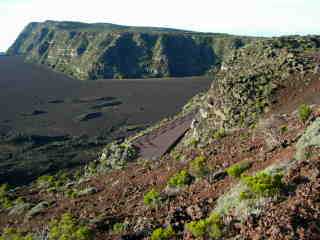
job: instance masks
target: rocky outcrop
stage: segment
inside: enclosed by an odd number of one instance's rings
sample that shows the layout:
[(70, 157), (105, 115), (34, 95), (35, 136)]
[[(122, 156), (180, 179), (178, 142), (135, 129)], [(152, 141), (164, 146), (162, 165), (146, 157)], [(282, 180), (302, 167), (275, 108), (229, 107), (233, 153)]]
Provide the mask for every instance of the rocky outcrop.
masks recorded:
[[(200, 112), (192, 125), (193, 129), (187, 138), (193, 141), (208, 142), (215, 132), (220, 129), (229, 129), (253, 126), (262, 114), (268, 111), (278, 99), (276, 98), (278, 90), (288, 87), (303, 81), (307, 84), (308, 80), (307, 74), (314, 74), (317, 67), (317, 62), (306, 56), (320, 50), (320, 36), (298, 37), (294, 36), (292, 37), (287, 37), (268, 39), (253, 42), (244, 47), (233, 52), (228, 56), (222, 64), (221, 69), (216, 75), (212, 86), (207, 94), (206, 99), (200, 108)], [(292, 76), (298, 76), (299, 79), (293, 80)]]
[(23, 31), (8, 51), (12, 55), (25, 55), (26, 59), (30, 61), (47, 65), (56, 70), (63, 72), (79, 79), (137, 78), (152, 77), (176, 77), (204, 75), (219, 65), (226, 55), (232, 50), (243, 46), (253, 39), (245, 37), (239, 37), (222, 34), (208, 34), (169, 29), (128, 27), (109, 24), (88, 24), (72, 22), (59, 22), (47, 21), (43, 23), (30, 23)]

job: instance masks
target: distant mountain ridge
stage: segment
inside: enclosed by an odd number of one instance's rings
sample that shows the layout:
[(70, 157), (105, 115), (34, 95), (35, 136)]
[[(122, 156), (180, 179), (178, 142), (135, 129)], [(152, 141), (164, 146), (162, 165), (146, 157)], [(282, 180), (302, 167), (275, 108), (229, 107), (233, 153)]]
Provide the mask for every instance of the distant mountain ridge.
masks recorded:
[(146, 27), (134, 27), (105, 23), (96, 23), (92, 24), (77, 22), (66, 22), (46, 21), (42, 23), (35, 22), (28, 24), (8, 51), (9, 55), (24, 55), (28, 61), (44, 64), (81, 80), (107, 78), (136, 78), (159, 77), (179, 77), (204, 75), (219, 65), (230, 51), (242, 47), (255, 38), (234, 36), (226, 34), (203, 33), (166, 28)]

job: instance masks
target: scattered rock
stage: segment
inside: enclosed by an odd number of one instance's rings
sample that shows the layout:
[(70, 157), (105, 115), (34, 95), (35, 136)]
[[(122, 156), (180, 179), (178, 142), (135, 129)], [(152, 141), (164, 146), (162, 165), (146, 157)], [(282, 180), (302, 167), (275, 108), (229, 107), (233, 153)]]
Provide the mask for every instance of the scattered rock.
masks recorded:
[(305, 157), (307, 147), (317, 146), (318, 148), (320, 145), (320, 118), (317, 118), (307, 129), (306, 131), (301, 137), (297, 143), (296, 146), (297, 151), (295, 157), (297, 160), (301, 160), (305, 159), (306, 155)]
[(23, 202), (24, 203), (20, 203), (13, 206), (10, 210), (9, 215), (21, 215), (27, 211), (32, 207), (32, 204)]
[(211, 184), (217, 181), (219, 181), (225, 178), (227, 175), (226, 171), (222, 170), (217, 170), (219, 171), (216, 171), (212, 173), (208, 174), (207, 178), (209, 183), (211, 183)]
[(27, 218), (30, 218), (43, 212), (51, 205), (48, 202), (44, 201), (37, 204), (37, 205), (30, 209), (26, 215)]
[(77, 195), (79, 196), (83, 196), (90, 195), (97, 193), (98, 191), (97, 189), (93, 187), (88, 187), (90, 188), (87, 188), (81, 191), (79, 191)]
[(192, 220), (197, 220), (203, 218), (203, 213), (201, 209), (198, 205), (193, 205), (189, 206), (186, 210), (187, 214), (191, 217)]
[(181, 190), (181, 188), (166, 186), (166, 189), (165, 187), (164, 192), (167, 196), (172, 197), (177, 196)]

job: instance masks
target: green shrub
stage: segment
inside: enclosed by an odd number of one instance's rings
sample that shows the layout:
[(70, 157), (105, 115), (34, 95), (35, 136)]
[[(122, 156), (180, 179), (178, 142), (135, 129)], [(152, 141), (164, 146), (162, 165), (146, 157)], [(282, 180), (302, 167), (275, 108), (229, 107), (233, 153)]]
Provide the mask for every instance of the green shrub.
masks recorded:
[(151, 236), (151, 240), (168, 240), (174, 237), (175, 236), (175, 232), (171, 225), (170, 225), (166, 228), (158, 228), (154, 230)]
[(311, 114), (312, 113), (312, 109), (310, 108), (311, 107), (305, 104), (301, 104), (303, 105), (300, 105), (298, 110), (299, 118), (302, 122), (306, 122)]
[(148, 206), (155, 206), (161, 203), (161, 197), (159, 192), (154, 189), (152, 189), (144, 195), (144, 204)]
[(287, 132), (288, 130), (288, 129), (287, 125), (282, 125), (280, 128), (280, 132), (283, 134)]
[(55, 178), (53, 176), (49, 175), (42, 175), (44, 176), (40, 176), (36, 181), (37, 186), (40, 188), (48, 188), (53, 186), (55, 181)]
[(8, 190), (9, 192), (9, 186), (6, 184), (2, 184), (4, 185), (0, 185), (0, 208), (7, 209), (12, 207), (13, 206), (13, 202), (9, 195)]
[(47, 188), (49, 189), (54, 188), (58, 188), (64, 185), (67, 181), (67, 180), (63, 174), (61, 178), (59, 176), (43, 175), (38, 178), (36, 182), (38, 187), (41, 188)]
[(127, 227), (127, 224), (123, 223), (115, 223), (113, 226), (113, 233), (116, 234), (120, 234), (126, 231)]
[(187, 223), (186, 228), (194, 237), (199, 238), (197, 237), (202, 237), (206, 234), (207, 228), (207, 221), (206, 219), (202, 219), (204, 220), (193, 221), (189, 223)]
[(188, 143), (189, 146), (193, 147), (197, 147), (197, 146), (199, 143), (199, 139), (195, 138), (191, 138)]
[(208, 226), (208, 234), (210, 238), (216, 239), (221, 238), (222, 234), (222, 230), (221, 230), (223, 226), (221, 218), (219, 214), (217, 213), (213, 213), (207, 218)]
[(242, 200), (251, 199), (249, 198), (254, 198), (254, 194), (252, 192), (248, 191), (241, 191), (239, 195), (239, 199)]
[(8, 185), (7, 184), (3, 184), (1, 185), (0, 186), (0, 196), (1, 198), (7, 195), (7, 193), (9, 189)]
[(196, 175), (196, 176), (200, 177), (206, 175), (208, 173), (207, 160), (204, 156), (199, 156), (190, 162), (189, 167), (190, 171)]
[(173, 176), (169, 179), (168, 184), (171, 187), (182, 187), (186, 185), (189, 185), (192, 181), (192, 177), (187, 171), (183, 170)]
[(69, 175), (67, 173), (63, 172), (60, 172), (56, 174), (52, 176), (53, 175), (44, 175), (39, 177), (36, 181), (37, 188), (38, 187), (42, 189), (46, 189), (47, 192), (56, 192), (60, 190), (65, 184), (71, 180)]
[(275, 195), (276, 194), (280, 191), (283, 186), (282, 180), (282, 176), (283, 175), (279, 174), (272, 175), (264, 172), (260, 172), (253, 176), (243, 176), (241, 177), (241, 181), (248, 187), (249, 191), (250, 192), (246, 192), (242, 193), (242, 198), (254, 196), (262, 196), (266, 197)]
[(209, 236), (211, 238), (216, 239), (221, 238), (222, 234), (222, 226), (223, 226), (220, 215), (216, 213), (212, 213), (208, 218), (196, 221), (192, 221), (192, 222), (186, 224), (186, 228), (193, 236), (197, 238)]
[(213, 139), (217, 140), (221, 139), (226, 136), (226, 132), (224, 128), (221, 128), (217, 130), (213, 133)]
[(62, 216), (60, 220), (52, 220), (49, 226), (50, 228), (49, 235), (49, 240), (88, 240), (93, 239), (93, 235), (91, 230), (87, 227), (83, 225), (80, 224), (70, 214), (67, 213), (63, 215)]
[(0, 236), (0, 240), (33, 240), (32, 236), (31, 235), (27, 236), (25, 236), (21, 233), (16, 230), (18, 229), (12, 228), (5, 228), (3, 231), (2, 235)]
[(177, 152), (173, 152), (172, 155), (173, 159), (177, 161), (179, 161), (183, 158), (182, 157), (181, 153)]
[(23, 234), (16, 229), (14, 228), (5, 228), (3, 231), (2, 235), (0, 236), (0, 240), (35, 240), (35, 238), (30, 234), (26, 234), (28, 235)]
[(231, 166), (226, 169), (226, 173), (227, 172), (229, 176), (236, 178), (239, 178), (243, 172), (244, 172), (248, 169), (250, 168), (251, 164), (252, 163), (246, 162), (241, 162), (243, 163), (238, 163)]
[(65, 196), (69, 198), (77, 198), (79, 196), (78, 191), (77, 191), (74, 189), (69, 189), (65, 191)]

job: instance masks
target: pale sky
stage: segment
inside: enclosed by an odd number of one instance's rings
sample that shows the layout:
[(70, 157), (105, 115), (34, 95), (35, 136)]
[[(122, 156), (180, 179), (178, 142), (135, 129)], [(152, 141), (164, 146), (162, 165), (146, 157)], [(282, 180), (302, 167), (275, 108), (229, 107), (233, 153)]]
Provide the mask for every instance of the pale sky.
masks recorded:
[(127, 25), (168, 27), (207, 32), (217, 32), (244, 35), (273, 36), (296, 34), (320, 34), (320, 0), (183, 0), (71, 0), (0, 0), (0, 23), (1, 28), (0, 43), (0, 51), (5, 51), (13, 42), (20, 32), (30, 21), (63, 20), (90, 22), (104, 22)]

